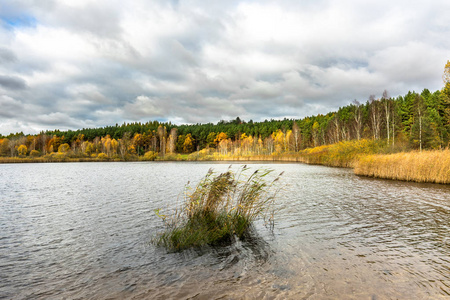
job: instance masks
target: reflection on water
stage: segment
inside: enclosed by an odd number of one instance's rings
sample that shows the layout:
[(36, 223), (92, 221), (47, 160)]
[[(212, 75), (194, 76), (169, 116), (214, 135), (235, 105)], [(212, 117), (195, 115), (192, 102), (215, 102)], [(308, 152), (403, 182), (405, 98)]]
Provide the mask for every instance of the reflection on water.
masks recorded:
[[(197, 182), (213, 164), (207, 163), (79, 163), (75, 164), (36, 164), (0, 165), (0, 286), (0, 299), (82, 299), (86, 298), (137, 299), (166, 299), (263, 298), (274, 299), (408, 299), (449, 298), (450, 291), (450, 186), (389, 181), (357, 177), (349, 170), (297, 164), (270, 164), (278, 172), (285, 171), (283, 181), (286, 185), (276, 206), (275, 229), (265, 228), (263, 221), (258, 221), (248, 236), (226, 247), (213, 247), (168, 254), (164, 249), (156, 248), (148, 241), (163, 226), (152, 210), (177, 206), (177, 197), (187, 181)], [(227, 170), (227, 164), (214, 164), (216, 171)]]

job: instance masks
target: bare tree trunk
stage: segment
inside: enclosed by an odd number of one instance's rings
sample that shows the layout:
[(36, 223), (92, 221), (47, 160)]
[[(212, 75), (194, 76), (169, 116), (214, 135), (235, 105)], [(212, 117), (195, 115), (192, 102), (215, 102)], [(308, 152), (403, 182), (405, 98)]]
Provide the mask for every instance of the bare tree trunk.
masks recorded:
[(389, 145), (390, 139), (390, 105), (389, 100), (385, 100), (384, 106), (385, 110), (386, 121), (387, 137), (387, 141)]
[(296, 121), (294, 121), (292, 129), (293, 139), (294, 137), (294, 150), (295, 152), (299, 151), (299, 140), (300, 130)]
[(177, 129), (176, 128), (172, 128), (170, 132), (169, 139), (169, 151), (170, 153), (174, 153), (176, 148), (177, 133)]
[(162, 158), (163, 156), (163, 159), (165, 155), (166, 141), (166, 128), (161, 125), (158, 128), (158, 135), (160, 139), (160, 152)]
[(420, 152), (422, 152), (422, 117), (420, 105), (418, 109), (419, 119), (419, 140), (420, 148)]
[(355, 127), (356, 139), (359, 140), (361, 139), (361, 135), (362, 119), (361, 105), (360, 104), (357, 100), (354, 100), (353, 103), (355, 107), (353, 115)]
[(395, 146), (395, 112), (393, 115), (392, 130), (392, 148), (396, 147)]
[(378, 101), (376, 100), (374, 95), (371, 95), (369, 98), (371, 117), (372, 128), (373, 134), (375, 140), (379, 139), (380, 135), (380, 118), (378, 105)]

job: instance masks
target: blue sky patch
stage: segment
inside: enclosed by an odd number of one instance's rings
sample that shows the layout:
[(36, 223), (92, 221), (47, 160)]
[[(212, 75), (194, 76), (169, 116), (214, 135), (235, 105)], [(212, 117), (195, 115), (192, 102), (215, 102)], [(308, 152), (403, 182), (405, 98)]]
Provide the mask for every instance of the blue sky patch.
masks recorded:
[(0, 19), (4, 26), (8, 28), (9, 29), (19, 28), (28, 27), (36, 27), (37, 21), (33, 16), (27, 15), (22, 15), (18, 16), (0, 16)]

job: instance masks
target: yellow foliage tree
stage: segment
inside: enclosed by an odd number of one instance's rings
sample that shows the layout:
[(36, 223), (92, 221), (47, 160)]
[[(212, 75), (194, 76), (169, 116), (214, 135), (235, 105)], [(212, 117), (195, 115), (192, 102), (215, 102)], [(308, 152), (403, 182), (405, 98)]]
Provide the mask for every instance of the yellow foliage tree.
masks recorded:
[(95, 153), (94, 144), (88, 141), (86, 141), (81, 144), (81, 149), (82, 153), (84, 153), (90, 156), (94, 151)]
[(246, 136), (245, 132), (244, 134), (241, 135), (241, 147), (244, 155), (251, 155), (253, 143), (254, 140), (252, 136)]
[(446, 85), (450, 84), (450, 61), (447, 61), (447, 62), (444, 69), (443, 80), (445, 85), (448, 86)]
[(314, 146), (315, 148), (318, 145), (319, 131), (320, 126), (318, 122), (316, 120), (313, 124), (312, 131)]
[(286, 133), (285, 140), (286, 150), (289, 151), (295, 151), (295, 145), (294, 136), (293, 138), (292, 130), (288, 130)]
[(20, 145), (17, 149), (18, 155), (21, 156), (26, 156), (28, 150), (26, 146), (24, 145)]
[(8, 154), (9, 144), (9, 140), (6, 138), (2, 139), (0, 139), (0, 156), (6, 156)]
[(228, 139), (228, 137), (226, 133), (222, 132), (221, 132), (219, 133), (218, 133), (214, 141), (214, 142), (218, 144), (223, 140), (224, 140)]
[(61, 144), (58, 148), (58, 152), (63, 153), (65, 153), (69, 151), (70, 149), (70, 148), (69, 144), (65, 143), (63, 144)]
[(105, 137), (101, 138), (102, 146), (102, 152), (107, 154), (107, 156), (110, 156), (111, 152), (111, 139), (110, 135), (106, 135)]
[(183, 151), (187, 153), (188, 153), (192, 152), (194, 147), (193, 143), (193, 139), (191, 133), (187, 134), (183, 144)]
[(226, 155), (228, 154), (228, 150), (230, 143), (231, 145), (231, 140), (227, 139), (223, 139), (219, 142), (218, 147), (219, 151), (221, 155)]
[(118, 146), (119, 144), (117, 140), (116, 139), (112, 139), (111, 142), (111, 148), (112, 154), (117, 154)]
[(33, 150), (30, 152), (30, 156), (32, 157), (36, 157), (40, 156), (40, 155), (39, 151), (35, 150)]
[(282, 153), (280, 152), (285, 151), (286, 147), (285, 139), (285, 135), (279, 128), (279, 130), (275, 132), (272, 134), (272, 138), (274, 142), (275, 150), (278, 153)]
[(263, 142), (261, 138), (261, 136), (259, 136), (257, 143), (256, 151), (258, 155), (262, 153), (263, 147)]
[(443, 89), (442, 90), (442, 94), (444, 106), (444, 112), (445, 116), (448, 121), (446, 126), (449, 131), (450, 127), (450, 61), (447, 61), (447, 63), (444, 70), (443, 79), (445, 85)]

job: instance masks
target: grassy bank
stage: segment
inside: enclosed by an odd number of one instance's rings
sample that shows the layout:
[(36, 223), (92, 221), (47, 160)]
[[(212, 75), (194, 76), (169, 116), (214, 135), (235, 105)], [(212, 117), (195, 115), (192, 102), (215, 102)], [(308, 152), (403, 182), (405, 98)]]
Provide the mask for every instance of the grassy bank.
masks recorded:
[(299, 153), (302, 162), (310, 164), (317, 164), (336, 167), (353, 167), (356, 160), (360, 157), (367, 155), (383, 152), (385, 148), (385, 144), (381, 141), (366, 140), (345, 141), (330, 145), (326, 145), (313, 148), (309, 148), (301, 151)]
[(435, 151), (407, 152), (385, 155), (369, 155), (360, 157), (355, 163), (354, 168), (355, 174), (387, 179), (402, 180), (420, 182), (432, 182), (437, 183), (450, 184), (450, 150), (433, 150)]
[(193, 161), (274, 161), (301, 162), (311, 164), (317, 164), (338, 167), (352, 167), (355, 160), (358, 156), (371, 154), (382, 153), (385, 147), (385, 143), (381, 141), (363, 140), (358, 141), (347, 141), (334, 144), (305, 149), (298, 152), (293, 152), (275, 153), (264, 155), (258, 155), (234, 154), (222, 155), (214, 151), (206, 149), (190, 154), (186, 159)]
[(65, 162), (87, 162), (104, 161), (106, 160), (95, 158), (80, 158), (58, 157), (60, 158), (54, 157), (22, 157), (24, 158), (18, 157), (0, 157), (0, 164), (15, 163), (44, 163)]

